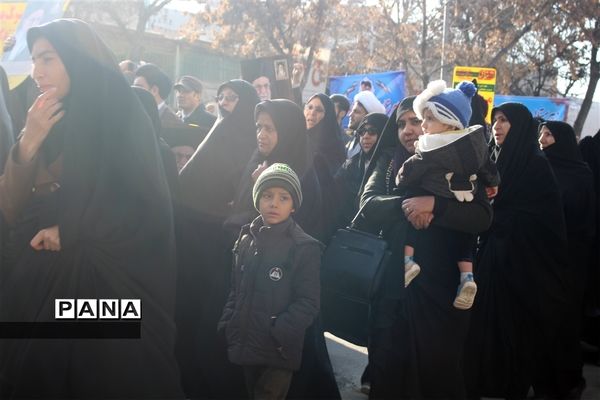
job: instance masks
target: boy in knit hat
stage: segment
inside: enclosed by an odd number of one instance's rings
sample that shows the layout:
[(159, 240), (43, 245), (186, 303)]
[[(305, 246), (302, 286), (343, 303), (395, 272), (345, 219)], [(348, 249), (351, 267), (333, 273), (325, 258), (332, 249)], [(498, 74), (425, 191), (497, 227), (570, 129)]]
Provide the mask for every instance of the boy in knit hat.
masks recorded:
[[(477, 89), (471, 82), (463, 81), (454, 89), (447, 89), (444, 80), (430, 82), (427, 88), (415, 98), (413, 106), (415, 113), (422, 121), (423, 134), (416, 143), (415, 154), (404, 163), (396, 178), (397, 187), (410, 197), (420, 195), (435, 195), (463, 202), (469, 202), (473, 200), (479, 185), (484, 185), (489, 199), (496, 195), (500, 179), (496, 167), (490, 159), (482, 125), (468, 126), (471, 115), (471, 99)], [(472, 306), (477, 289), (473, 275), (472, 252), (475, 239), (472, 235), (456, 232), (460, 238), (457, 242), (457, 261), (460, 272), (460, 282), (454, 302), (454, 307), (461, 309), (468, 309)], [(414, 260), (415, 250), (413, 246), (415, 234), (411, 227), (408, 234), (405, 249), (405, 287), (420, 273), (420, 267)]]
[(256, 181), (253, 190), (254, 205), (261, 214), (253, 222), (243, 227), (233, 249), (234, 259), (230, 294), (218, 326), (219, 332), (224, 330), (228, 347), (228, 358), (233, 363), (243, 366), (247, 390), (251, 399), (285, 399), (294, 371), (300, 368), (305, 331), (319, 312), (320, 302), (320, 261), (322, 246), (317, 240), (308, 235), (296, 224), (291, 216), (302, 204), (302, 193), (299, 179), (295, 172), (286, 164), (275, 163), (263, 171)]

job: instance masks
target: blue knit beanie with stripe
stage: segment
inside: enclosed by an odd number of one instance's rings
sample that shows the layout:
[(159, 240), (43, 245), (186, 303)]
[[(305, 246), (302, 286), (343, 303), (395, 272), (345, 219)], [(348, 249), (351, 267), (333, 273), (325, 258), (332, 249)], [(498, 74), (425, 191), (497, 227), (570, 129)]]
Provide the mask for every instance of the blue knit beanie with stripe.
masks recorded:
[(471, 99), (475, 94), (477, 90), (475, 86), (472, 82), (464, 81), (460, 82), (456, 89), (447, 88), (445, 80), (437, 80), (429, 83), (426, 89), (416, 97), (413, 106), (415, 113), (419, 119), (423, 120), (423, 114), (425, 109), (430, 109), (436, 119), (441, 122), (455, 127), (459, 129), (466, 129), (472, 114), (471, 103)]

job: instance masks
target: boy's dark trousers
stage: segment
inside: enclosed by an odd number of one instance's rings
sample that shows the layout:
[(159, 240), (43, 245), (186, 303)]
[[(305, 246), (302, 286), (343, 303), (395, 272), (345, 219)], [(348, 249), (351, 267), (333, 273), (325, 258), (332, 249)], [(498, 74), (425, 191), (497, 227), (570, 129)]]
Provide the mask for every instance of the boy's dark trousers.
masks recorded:
[(244, 366), (243, 369), (249, 398), (253, 400), (285, 400), (292, 379), (293, 371), (286, 369), (258, 366)]

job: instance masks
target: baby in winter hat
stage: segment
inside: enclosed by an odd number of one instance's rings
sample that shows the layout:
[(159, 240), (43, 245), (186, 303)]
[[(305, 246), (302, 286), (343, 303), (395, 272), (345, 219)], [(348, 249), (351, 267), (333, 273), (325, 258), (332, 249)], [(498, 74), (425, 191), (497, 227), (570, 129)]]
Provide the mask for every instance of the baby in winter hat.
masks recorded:
[[(452, 201), (471, 202), (485, 187), (489, 198), (496, 196), (500, 178), (496, 168), (489, 156), (482, 125), (467, 127), (472, 113), (471, 100), (477, 90), (473, 83), (466, 81), (460, 82), (456, 89), (447, 88), (444, 80), (429, 82), (426, 89), (414, 99), (413, 108), (418, 118), (422, 120), (421, 126), (424, 134), (418, 140), (415, 147), (415, 154), (404, 163), (396, 178), (397, 189), (408, 197), (427, 195), (436, 195), (436, 202)], [(456, 232), (460, 236), (457, 263), (461, 274), (460, 282), (454, 302), (455, 308), (468, 309), (472, 306), (477, 288), (473, 276), (472, 253), (475, 237)], [(415, 261), (415, 230), (409, 230), (405, 248), (405, 287), (420, 273), (420, 267)], [(405, 208), (404, 213), (410, 218), (411, 210)]]

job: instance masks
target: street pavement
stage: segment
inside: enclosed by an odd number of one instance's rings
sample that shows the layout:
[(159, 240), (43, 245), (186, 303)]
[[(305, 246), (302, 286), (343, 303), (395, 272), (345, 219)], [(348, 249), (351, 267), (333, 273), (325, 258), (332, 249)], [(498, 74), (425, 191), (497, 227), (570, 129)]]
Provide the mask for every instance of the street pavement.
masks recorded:
[[(364, 347), (356, 346), (339, 338), (329, 333), (325, 333), (327, 346), (337, 381), (341, 394), (343, 400), (366, 400), (368, 396), (360, 392), (360, 377), (367, 363), (367, 349)], [(600, 366), (587, 363), (584, 367), (584, 375), (588, 385), (583, 393), (582, 399), (587, 400), (600, 400)]]

